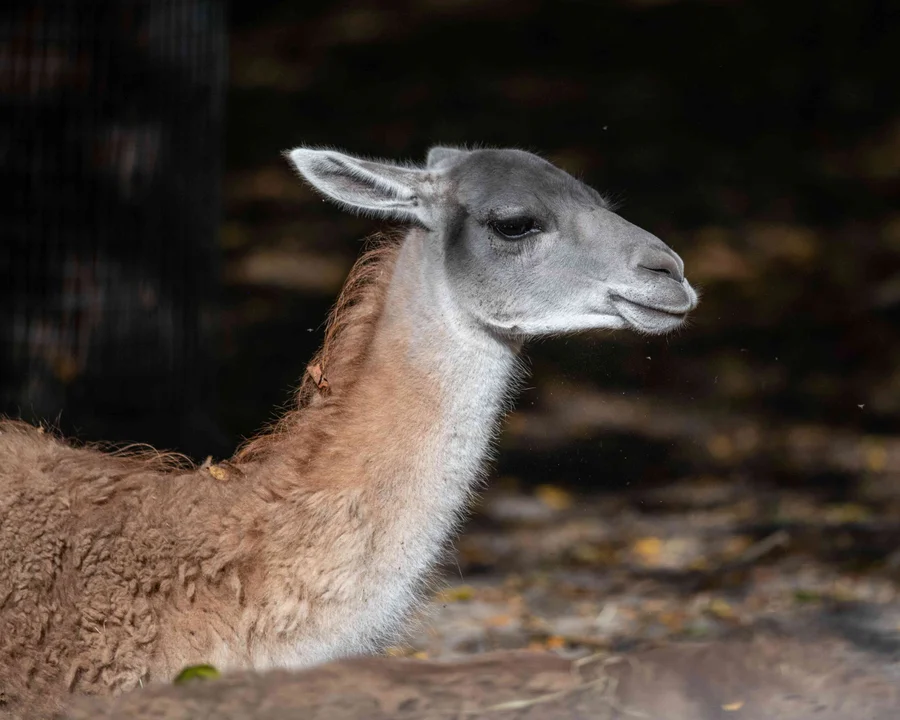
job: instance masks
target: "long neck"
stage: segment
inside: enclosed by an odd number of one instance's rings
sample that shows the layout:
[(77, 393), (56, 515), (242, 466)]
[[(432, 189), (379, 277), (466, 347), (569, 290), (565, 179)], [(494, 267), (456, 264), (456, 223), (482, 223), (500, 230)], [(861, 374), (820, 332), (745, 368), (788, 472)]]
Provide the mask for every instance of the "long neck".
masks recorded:
[[(334, 437), (355, 460), (361, 474), (345, 479), (355, 486), (373, 489), (379, 498), (394, 497), (391, 510), (396, 530), (438, 547), (455, 522), (480, 474), (509, 392), (516, 365), (516, 350), (467, 321), (445, 286), (440, 257), (424, 245), (432, 239), (421, 231), (411, 231), (399, 249), (383, 300), (383, 305), (363, 363), (357, 365), (358, 374), (351, 394), (344, 400), (341, 431)], [(340, 377), (328, 382), (343, 382)]]
[(440, 263), (440, 257), (422, 245), (431, 239), (421, 231), (413, 231), (402, 246), (389, 287), (382, 316), (372, 342), (360, 392), (368, 399), (354, 409), (368, 425), (363, 432), (380, 436), (379, 446), (364, 445), (382, 464), (382, 470), (365, 479), (386, 492), (393, 492), (407, 501), (403, 512), (422, 521), (414, 532), (438, 545), (452, 526), (478, 480), (514, 380), (517, 348), (502, 342), (467, 320), (452, 300), (440, 268), (429, 265)]
[[(317, 618), (309, 617), (321, 649), (304, 651), (319, 658), (374, 646), (390, 634), (417, 599), (422, 582), (454, 530), (479, 479), (515, 374), (517, 349), (467, 322), (442, 285), (441, 258), (424, 244), (430, 239), (423, 231), (411, 231), (356, 307), (356, 318), (343, 331), (350, 341), (338, 342), (323, 364), (330, 391), (289, 416), (275, 439), (262, 438), (263, 453), (251, 452), (247, 464), (267, 501), (273, 563), (283, 570), (285, 595), (298, 596), (292, 581), (303, 584), (301, 595), (310, 601), (296, 611), (308, 614), (310, 606), (320, 608)], [(337, 641), (336, 624), (354, 624), (354, 635)], [(347, 342), (365, 344), (353, 349)]]
[[(344, 289), (327, 336), (326, 345), (313, 362), (314, 372), (305, 378), (300, 394), (300, 409), (287, 413), (272, 434), (264, 434), (247, 445), (235, 459), (239, 464), (262, 465), (285, 483), (274, 482), (279, 496), (299, 483), (305, 488), (336, 485), (333, 472), (326, 472), (320, 483), (306, 472), (295, 473), (302, 467), (311, 471), (321, 458), (327, 458), (326, 466), (334, 467), (334, 454), (350, 446), (357, 458), (390, 453), (392, 462), (404, 464), (404, 458), (422, 458), (431, 450), (427, 444), (416, 444), (414, 439), (447, 435), (453, 446), (469, 447), (471, 459), (479, 466), (514, 381), (519, 345), (500, 339), (468, 320), (454, 302), (441, 267), (442, 258), (424, 245), (432, 240), (423, 230), (410, 230), (403, 241), (374, 252), (375, 261), (361, 260)], [(402, 447), (377, 445), (376, 438), (387, 440), (403, 430), (407, 443)], [(376, 479), (367, 471), (364, 477), (348, 477), (337, 483), (341, 488)], [(485, 439), (470, 445), (454, 441), (462, 436)], [(319, 376), (325, 381), (321, 393), (314, 387)], [(470, 478), (456, 475), (464, 483)]]

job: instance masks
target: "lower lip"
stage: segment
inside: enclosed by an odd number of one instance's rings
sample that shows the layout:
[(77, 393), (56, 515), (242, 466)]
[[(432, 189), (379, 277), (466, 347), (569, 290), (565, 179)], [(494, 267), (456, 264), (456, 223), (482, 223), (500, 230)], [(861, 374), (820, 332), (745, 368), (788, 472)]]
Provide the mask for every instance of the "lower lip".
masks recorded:
[[(621, 316), (626, 323), (640, 330), (653, 333), (664, 333), (679, 327), (686, 319), (688, 313), (673, 313), (632, 302), (622, 297), (615, 298), (624, 305), (628, 305), (633, 308), (629, 314), (621, 311)], [(640, 314), (644, 314), (648, 322), (644, 322), (644, 318), (640, 318)], [(658, 318), (654, 323), (653, 316)]]
[(644, 311), (654, 313), (675, 319), (683, 320), (687, 317), (687, 313), (682, 313), (669, 311), (640, 304), (621, 297), (618, 297), (617, 299)]

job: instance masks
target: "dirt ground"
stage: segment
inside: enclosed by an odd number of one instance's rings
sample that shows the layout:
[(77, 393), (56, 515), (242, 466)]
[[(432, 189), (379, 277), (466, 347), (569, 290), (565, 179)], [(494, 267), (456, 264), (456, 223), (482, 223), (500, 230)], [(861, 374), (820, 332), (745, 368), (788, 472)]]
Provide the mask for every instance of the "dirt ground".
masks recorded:
[(446, 586), (438, 591), (419, 629), (393, 654), (446, 659), (499, 649), (548, 649), (570, 658), (598, 651), (677, 639), (712, 639), (760, 627), (817, 627), (823, 635), (836, 635), (895, 660), (900, 658), (900, 605), (897, 600), (900, 571), (900, 530), (890, 516), (896, 498), (888, 499), (889, 483), (862, 484), (849, 502), (829, 502), (808, 491), (765, 489), (721, 478), (699, 476), (648, 490), (632, 487), (604, 494), (573, 493), (551, 485), (522, 489), (513, 478), (501, 478), (487, 491), (446, 570)]

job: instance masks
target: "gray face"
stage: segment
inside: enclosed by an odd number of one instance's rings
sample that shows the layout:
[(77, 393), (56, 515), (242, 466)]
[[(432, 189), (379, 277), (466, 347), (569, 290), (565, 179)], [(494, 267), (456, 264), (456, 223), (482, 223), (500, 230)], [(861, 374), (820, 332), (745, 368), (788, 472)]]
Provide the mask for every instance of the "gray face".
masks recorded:
[(452, 202), (446, 204), (445, 240), (448, 272), (466, 308), (482, 322), (504, 332), (530, 336), (589, 328), (633, 326), (645, 332), (664, 332), (678, 326), (697, 301), (696, 294), (684, 279), (682, 260), (660, 240), (612, 213), (599, 193), (541, 158), (518, 150), (482, 150), (461, 154), (453, 160), (442, 153), (430, 158), (435, 167), (447, 166)]
[(663, 333), (678, 327), (697, 303), (697, 294), (683, 276), (683, 261), (662, 241), (616, 215), (597, 192), (541, 158), (519, 150), (461, 150), (432, 148), (425, 168), (413, 168), (356, 159), (336, 152), (298, 149), (289, 154), (302, 175), (327, 196), (359, 210), (419, 221), (435, 236), (429, 246), (438, 252), (453, 300), (478, 323), (496, 333), (520, 339), (588, 329), (631, 327), (645, 333)]

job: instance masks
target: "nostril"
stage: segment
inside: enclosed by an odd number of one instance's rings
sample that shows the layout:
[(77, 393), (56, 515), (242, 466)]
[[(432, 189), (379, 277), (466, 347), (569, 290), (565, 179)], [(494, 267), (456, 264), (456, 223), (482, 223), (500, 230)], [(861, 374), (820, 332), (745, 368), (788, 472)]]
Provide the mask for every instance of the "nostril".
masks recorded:
[(667, 268), (660, 268), (644, 266), (640, 266), (652, 272), (672, 277), (673, 274), (671, 270)]
[(639, 263), (639, 267), (653, 273), (669, 277), (679, 282), (683, 281), (683, 271), (680, 263), (678, 259), (669, 253), (653, 253), (652, 257), (645, 257), (643, 261)]

